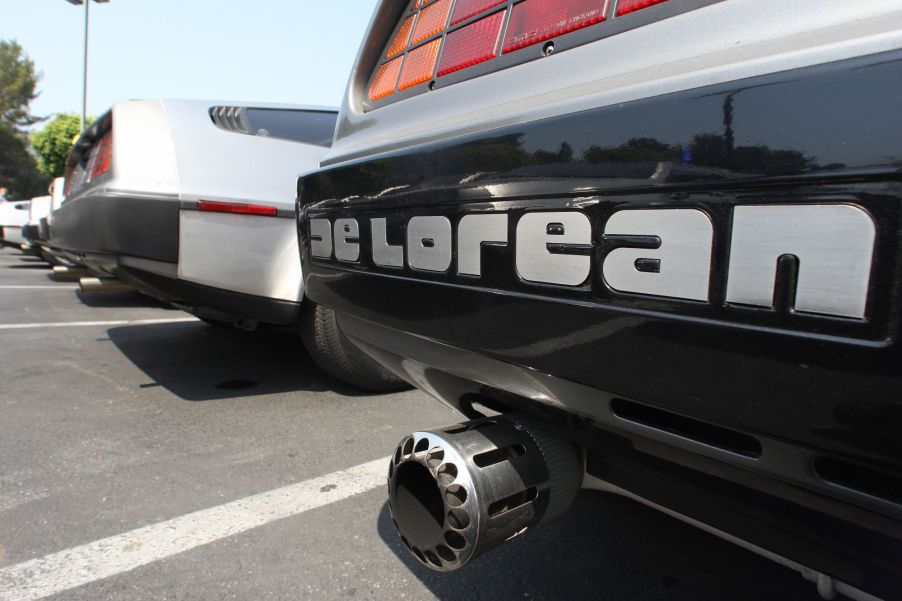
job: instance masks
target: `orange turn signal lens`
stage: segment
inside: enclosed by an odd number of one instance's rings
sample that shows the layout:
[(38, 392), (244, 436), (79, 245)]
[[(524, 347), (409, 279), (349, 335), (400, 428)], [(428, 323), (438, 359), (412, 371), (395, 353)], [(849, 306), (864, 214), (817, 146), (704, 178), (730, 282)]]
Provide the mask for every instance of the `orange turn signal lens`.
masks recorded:
[(423, 9), (420, 13), (413, 34), (411, 45), (416, 44), (430, 37), (443, 31), (445, 28), (451, 4), (451, 0), (440, 0)]
[(438, 54), (442, 40), (439, 38), (420, 47), (408, 52), (405, 64), (401, 73), (397, 89), (402, 90), (430, 80), (433, 75)]
[(414, 19), (413, 14), (404, 21), (389, 47), (389, 48), (384, 58), (390, 58), (404, 51), (407, 46)]
[(380, 66), (374, 78), (370, 88), (369, 95), (370, 101), (375, 101), (390, 95), (394, 93), (401, 67), (403, 59), (404, 58), (400, 56)]

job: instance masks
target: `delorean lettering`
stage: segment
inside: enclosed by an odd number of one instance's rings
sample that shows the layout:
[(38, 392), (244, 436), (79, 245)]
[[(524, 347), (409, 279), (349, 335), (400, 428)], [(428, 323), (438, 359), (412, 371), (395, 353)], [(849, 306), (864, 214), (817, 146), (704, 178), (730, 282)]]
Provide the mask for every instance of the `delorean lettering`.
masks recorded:
[[(714, 234), (714, 226), (708, 213), (691, 207), (662, 209), (624, 209), (611, 214), (599, 236), (593, 236), (593, 223), (588, 215), (577, 210), (527, 212), (518, 219), (513, 230), (515, 240), (509, 240), (510, 216), (506, 213), (471, 213), (460, 218), (455, 233), (449, 218), (440, 215), (411, 217), (406, 223), (404, 244), (389, 244), (387, 218), (372, 218), (362, 227), (369, 229), (373, 264), (380, 267), (447, 274), (454, 268), (458, 276), (482, 277), (482, 250), (485, 245), (512, 246), (516, 273), (525, 282), (574, 287), (584, 285), (591, 275), (591, 255), (597, 239), (612, 243), (613, 248), (604, 255), (600, 268), (604, 284), (616, 292), (709, 302)], [(773, 308), (778, 265), (787, 256), (797, 264), (793, 307), (795, 311), (864, 320), (866, 313), (877, 227), (868, 211), (851, 204), (797, 204), (793, 205), (746, 205), (733, 207), (727, 268), (726, 303)], [(309, 220), (310, 252), (315, 259), (351, 264), (360, 262), (360, 224), (356, 218), (314, 218)]]

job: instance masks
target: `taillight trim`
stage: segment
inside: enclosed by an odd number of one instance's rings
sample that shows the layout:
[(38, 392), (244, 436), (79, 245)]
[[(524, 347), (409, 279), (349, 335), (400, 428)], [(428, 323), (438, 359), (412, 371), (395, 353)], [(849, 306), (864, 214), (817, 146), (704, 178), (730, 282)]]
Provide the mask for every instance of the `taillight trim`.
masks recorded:
[[(512, 7), (526, 0), (504, 0), (490, 8), (451, 25), (457, 1), (451, 4), (444, 30), (409, 47), (391, 58), (406, 58), (407, 53), (440, 38), (442, 42), (436, 65), (441, 63), (446, 36), (497, 12), (505, 12), (501, 32), (501, 42), (495, 57), (440, 76), (436, 72), (433, 78), (420, 84), (385, 95), (375, 100), (370, 100), (369, 93), (378, 68), (389, 60), (385, 54), (405, 19), (417, 13), (413, 3), (408, 1), (385, 19), (392, 24), (391, 28), (377, 29), (370, 33), (379, 37), (379, 43), (369, 44), (373, 50), (364, 55), (357, 69), (365, 75), (355, 82), (355, 94), (360, 100), (364, 113), (419, 95), (549, 56), (548, 46), (553, 45), (553, 55), (567, 50), (616, 35), (727, 0), (664, 0), (641, 9), (617, 16), (619, 0), (606, 0), (604, 19), (582, 28), (557, 36), (536, 44), (504, 53), (501, 47), (506, 37)], [(433, 4), (433, 0), (422, 2), (423, 8)]]

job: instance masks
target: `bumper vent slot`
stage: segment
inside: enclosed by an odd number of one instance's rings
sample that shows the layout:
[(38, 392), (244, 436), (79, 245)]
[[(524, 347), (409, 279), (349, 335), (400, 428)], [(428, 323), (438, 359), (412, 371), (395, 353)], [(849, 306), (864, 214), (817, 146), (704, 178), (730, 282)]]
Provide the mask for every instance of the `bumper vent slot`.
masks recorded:
[(611, 404), (612, 413), (622, 419), (710, 446), (751, 458), (761, 457), (762, 449), (760, 442), (752, 436), (733, 430), (653, 407), (621, 399), (614, 399)]

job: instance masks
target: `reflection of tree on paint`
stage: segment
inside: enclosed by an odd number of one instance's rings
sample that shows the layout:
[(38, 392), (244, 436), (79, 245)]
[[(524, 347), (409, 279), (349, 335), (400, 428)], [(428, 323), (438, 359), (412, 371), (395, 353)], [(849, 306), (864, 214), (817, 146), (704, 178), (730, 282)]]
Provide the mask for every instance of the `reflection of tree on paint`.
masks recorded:
[(606, 162), (665, 161), (679, 161), (681, 154), (680, 148), (664, 143), (652, 138), (634, 138), (629, 140), (624, 144), (615, 148), (605, 148), (593, 145), (584, 152), (583, 159), (588, 162), (596, 164)]

